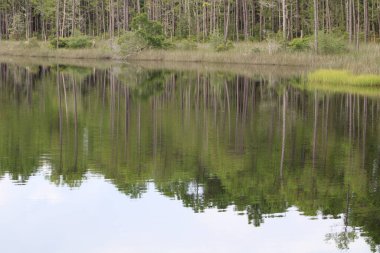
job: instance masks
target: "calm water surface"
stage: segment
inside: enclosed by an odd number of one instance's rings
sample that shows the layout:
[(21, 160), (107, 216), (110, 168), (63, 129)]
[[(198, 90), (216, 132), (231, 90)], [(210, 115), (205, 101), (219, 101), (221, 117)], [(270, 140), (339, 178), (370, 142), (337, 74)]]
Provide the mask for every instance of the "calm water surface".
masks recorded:
[(0, 64), (0, 252), (116, 252), (335, 252), (380, 252), (380, 144), (380, 98), (299, 89), (299, 76), (258, 74), (246, 76), (220, 71), (143, 69), (127, 65), (106, 66), (98, 68), (42, 64)]

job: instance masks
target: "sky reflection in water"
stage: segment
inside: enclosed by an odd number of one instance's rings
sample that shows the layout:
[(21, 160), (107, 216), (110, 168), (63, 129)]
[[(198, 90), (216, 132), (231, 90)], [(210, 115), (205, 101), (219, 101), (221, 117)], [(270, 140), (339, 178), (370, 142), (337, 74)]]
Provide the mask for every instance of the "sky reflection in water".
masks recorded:
[[(168, 199), (155, 190), (154, 183), (149, 183), (148, 190), (141, 199), (132, 199), (117, 191), (114, 186), (98, 175), (88, 174), (87, 179), (79, 188), (59, 187), (45, 180), (43, 172), (32, 176), (27, 184), (22, 186), (16, 185), (6, 176), (0, 181), (0, 237), (2, 241), (0, 248), (1, 252), (92, 252), (96, 253), (147, 252), (289, 252), (337, 252), (334, 241), (326, 241), (326, 234), (341, 232), (345, 229), (343, 219), (325, 219), (320, 215), (313, 218), (304, 216), (294, 207), (289, 208), (286, 213), (269, 215), (278, 218), (264, 218), (264, 223), (259, 227), (248, 226), (246, 215), (238, 215), (231, 206), (223, 212), (213, 209), (209, 209), (202, 213), (195, 213), (189, 208), (184, 208), (181, 201)], [(369, 248), (363, 238), (359, 238), (350, 244), (350, 252), (368, 252)]]

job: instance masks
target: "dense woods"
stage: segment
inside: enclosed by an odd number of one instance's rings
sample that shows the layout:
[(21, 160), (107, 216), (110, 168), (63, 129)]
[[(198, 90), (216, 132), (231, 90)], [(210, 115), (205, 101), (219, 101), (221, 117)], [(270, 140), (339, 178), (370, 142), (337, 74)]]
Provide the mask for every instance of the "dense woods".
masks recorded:
[(130, 30), (133, 18), (142, 13), (146, 14), (150, 20), (159, 21), (162, 25), (164, 35), (168, 38), (191, 38), (200, 41), (207, 40), (212, 34), (217, 33), (224, 36), (224, 40), (262, 40), (276, 34), (287, 40), (321, 32), (346, 34), (347, 41), (358, 44), (359, 41), (374, 41), (379, 38), (380, 30), (380, 0), (257, 0), (1, 0), (0, 5), (0, 39), (28, 40), (33, 37), (46, 40), (52, 37), (68, 37), (79, 34), (83, 34), (103, 38), (112, 38)]

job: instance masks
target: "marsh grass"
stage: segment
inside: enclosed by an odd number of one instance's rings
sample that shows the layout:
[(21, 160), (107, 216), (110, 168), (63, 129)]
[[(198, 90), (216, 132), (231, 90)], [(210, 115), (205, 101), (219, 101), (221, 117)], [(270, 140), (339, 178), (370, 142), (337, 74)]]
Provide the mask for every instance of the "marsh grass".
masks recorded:
[(356, 94), (366, 96), (376, 97), (380, 97), (380, 75), (372, 74), (355, 74), (346, 70), (332, 70), (322, 69), (309, 73), (299, 80), (291, 83), (292, 85), (304, 90), (317, 91), (328, 93), (345, 93)]
[(269, 42), (241, 42), (236, 44), (231, 50), (221, 52), (217, 52), (208, 44), (199, 43), (196, 50), (187, 51), (175, 49), (169, 50), (146, 50), (140, 53), (127, 58), (127, 60), (134, 60), (176, 62), (193, 62), (214, 63), (237, 64), (263, 65), (284, 66), (293, 66), (332, 69), (345, 69), (357, 73), (367, 73), (380, 74), (380, 45), (376, 44), (363, 45), (358, 52), (352, 47), (349, 52), (345, 54), (318, 55), (310, 51), (300, 52), (292, 52), (289, 50), (279, 49), (274, 51)]
[(356, 75), (346, 70), (318, 70), (308, 74), (308, 82), (312, 85), (317, 83), (322, 84), (334, 85), (355, 86), (380, 86), (380, 75), (370, 74), (362, 74)]
[(380, 89), (376, 87), (372, 86), (353, 86), (335, 85), (324, 83), (326, 84), (318, 83), (314, 83), (311, 85), (307, 83), (301, 82), (303, 83), (293, 83), (293, 86), (302, 90), (313, 91), (317, 91), (325, 93), (335, 93), (350, 94), (354, 94), (371, 97), (380, 97)]
[(268, 42), (243, 42), (235, 43), (233, 48), (229, 50), (220, 52), (216, 52), (210, 43), (196, 43), (191, 46), (191, 50), (181, 48), (181, 46), (171, 48), (166, 50), (162, 49), (150, 49), (131, 55), (126, 58), (120, 55), (120, 51), (114, 45), (108, 41), (96, 41), (96, 45), (94, 48), (80, 49), (54, 49), (50, 48), (47, 42), (39, 42), (39, 46), (34, 48), (26, 47), (23, 42), (9, 41), (2, 41), (0, 44), (0, 56), (46, 57), (52, 58), (93, 59), (111, 59), (133, 61), (150, 61), (196, 63), (234, 64), (285, 66), (332, 69), (345, 69), (357, 73), (363, 73), (380, 74), (380, 44), (374, 44), (362, 45), (359, 51), (351, 47), (348, 53), (333, 55), (317, 55), (310, 51), (300, 52), (293, 52), (276, 46), (277, 50), (273, 50), (273, 45)]
[(0, 41), (0, 56), (11, 56), (34, 57), (61, 58), (68, 59), (112, 59), (114, 54), (106, 42), (100, 41), (94, 48), (74, 49), (56, 49), (51, 47), (48, 42), (34, 42), (34, 46), (30, 47), (28, 43), (20, 41)]

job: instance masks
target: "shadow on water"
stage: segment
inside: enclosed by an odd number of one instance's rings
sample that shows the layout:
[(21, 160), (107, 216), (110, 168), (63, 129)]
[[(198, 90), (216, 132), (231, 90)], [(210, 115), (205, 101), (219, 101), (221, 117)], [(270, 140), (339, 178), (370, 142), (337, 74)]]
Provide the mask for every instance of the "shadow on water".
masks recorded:
[(220, 71), (153, 69), (121, 65), (98, 68), (57, 64), (45, 65), (30, 65), (0, 64), (0, 102), (2, 106), (0, 132), (0, 172), (2, 176), (9, 174), (15, 183), (26, 184), (31, 176), (37, 173), (43, 164), (48, 164), (51, 171), (48, 178), (53, 184), (80, 187), (88, 172), (101, 174), (120, 191), (134, 198), (143, 197), (149, 183), (153, 181), (157, 191), (168, 197), (180, 199), (185, 206), (199, 213), (209, 208), (224, 210), (233, 205), (237, 211), (245, 213), (249, 223), (259, 227), (263, 221), (263, 216), (285, 212), (289, 207), (296, 206), (307, 216), (314, 216), (321, 212), (324, 217), (344, 217), (345, 229), (340, 233), (326, 235), (326, 239), (335, 241), (342, 250), (362, 232), (374, 250), (380, 242), (379, 143), (379, 125), (380, 99), (345, 93), (326, 93), (301, 89), (289, 84), (303, 74), (275, 76), (271, 73), (246, 75)]

